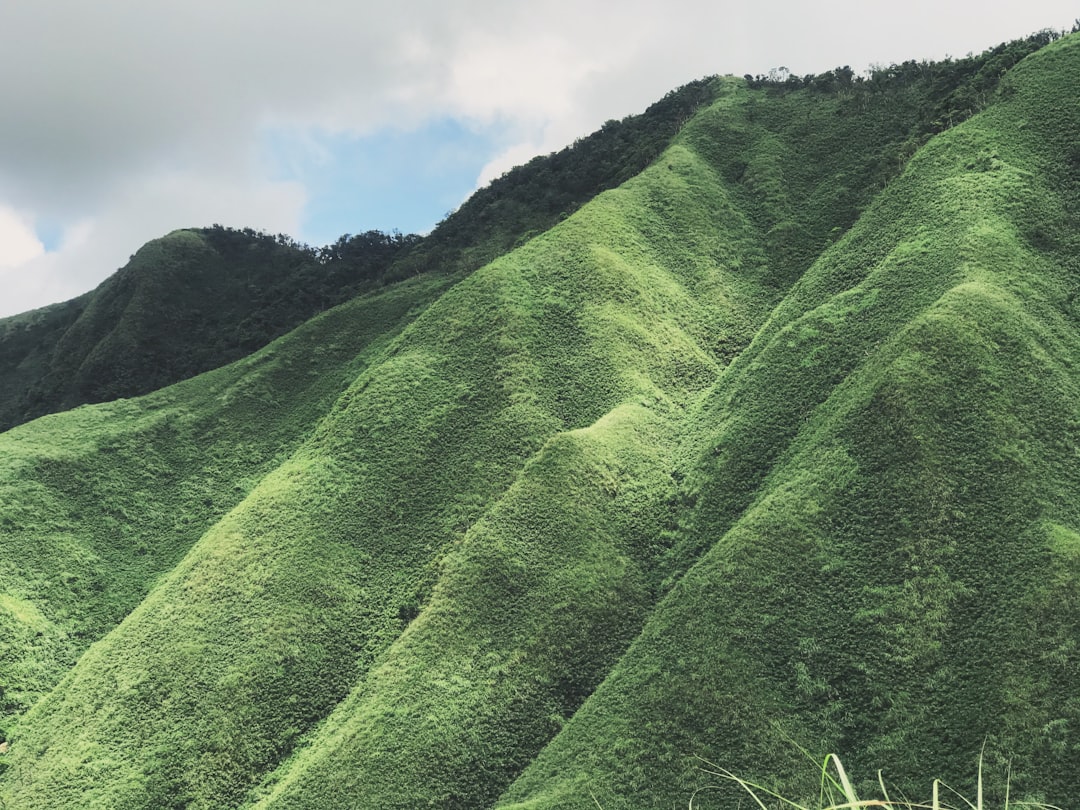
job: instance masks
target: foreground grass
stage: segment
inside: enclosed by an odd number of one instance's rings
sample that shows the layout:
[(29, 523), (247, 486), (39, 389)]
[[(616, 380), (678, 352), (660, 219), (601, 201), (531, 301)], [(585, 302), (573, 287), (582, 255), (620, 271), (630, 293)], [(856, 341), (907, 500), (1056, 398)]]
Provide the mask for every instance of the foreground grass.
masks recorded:
[[(1008, 779), (1006, 779), (1005, 792), (1000, 804), (985, 801), (984, 793), (982, 755), (979, 759), (974, 797), (969, 797), (938, 779), (932, 780), (930, 799), (923, 801), (910, 800), (904, 797), (893, 798), (881, 772), (877, 773), (878, 793), (874, 798), (861, 798), (853, 786), (839, 757), (831, 753), (825, 758), (820, 770), (820, 788), (816, 803), (805, 803), (791, 799), (761, 785), (753, 783), (713, 763), (706, 763), (701, 767), (704, 773), (720, 777), (742, 789), (761, 810), (769, 810), (769, 806), (797, 810), (851, 810), (864, 807), (877, 807), (889, 810), (988, 810), (999, 807), (1003, 810), (1011, 808), (1029, 808), (1033, 810), (1062, 810), (1056, 806), (1034, 801), (1010, 801)], [(696, 793), (689, 803), (690, 810), (695, 807)], [(699, 793), (711, 789), (703, 787)]]

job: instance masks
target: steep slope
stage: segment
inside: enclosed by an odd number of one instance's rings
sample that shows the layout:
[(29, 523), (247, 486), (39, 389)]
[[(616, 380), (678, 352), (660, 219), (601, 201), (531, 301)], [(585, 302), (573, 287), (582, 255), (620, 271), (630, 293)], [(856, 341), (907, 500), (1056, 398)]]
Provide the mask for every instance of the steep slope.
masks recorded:
[[(699, 447), (683, 410), (658, 417), (638, 412), (632, 399), (616, 405), (603, 419), (545, 447), (508, 493), (466, 535), (467, 549), (449, 559), (429, 605), (368, 678), (363, 680), (301, 753), (268, 783), (258, 807), (411, 807), (430, 802), (440, 807), (474, 807), (491, 803), (497, 783), (529, 761), (538, 744), (558, 731), (666, 587), (688, 564), (687, 542), (668, 548), (679, 536), (678, 497), (671, 484), (678, 474), (680, 437)], [(759, 113), (760, 96), (730, 85), (727, 96), (689, 122), (674, 147), (651, 169), (620, 190), (634, 195), (633, 209), (652, 213), (649, 219), (633, 221), (637, 231), (668, 249), (674, 244), (701, 254), (688, 233), (712, 247), (710, 261), (729, 271), (731, 280), (758, 280), (758, 289), (727, 297), (729, 302), (773, 300), (804, 268), (818, 245), (829, 243), (868, 189), (858, 184), (838, 188), (834, 178), (859, 176), (878, 161), (883, 129), (905, 124), (883, 114), (806, 132), (807, 109), (824, 119), (835, 115), (843, 99), (822, 99), (817, 110), (804, 97), (788, 99), (765, 121)], [(695, 172), (711, 178), (733, 211), (743, 213), (745, 231), (731, 231), (732, 214), (716, 207), (701, 225), (670, 233), (695, 203), (670, 194), (663, 177), (679, 169), (686, 153), (696, 156)], [(762, 316), (739, 305), (704, 345), (723, 362), (742, 351)], [(533, 273), (552, 276), (543, 255), (521, 250), (504, 261), (525, 262)], [(586, 266), (556, 274), (560, 288), (597, 272)], [(621, 229), (607, 219), (587, 237), (603, 244)], [(602, 197), (580, 213), (586, 221), (602, 209)], [(628, 537), (649, 551), (634, 553)], [(567, 238), (559, 228), (549, 238)]]
[(1070, 37), (1011, 70), (983, 113), (918, 147), (926, 135), (926, 85), (788, 91), (717, 79), (710, 98), (651, 167), (467, 277), (425, 276), (338, 307), (245, 361), (142, 399), (58, 414), (0, 435), (3, 687), (15, 696), (0, 797), (8, 807), (486, 807), (669, 807), (702, 785), (695, 754), (795, 793), (813, 790), (792, 740), (815, 753), (838, 750), (862, 773), (884, 766), (910, 793), (934, 773), (962, 785), (985, 736), (992, 756), (1015, 758), (1014, 789), (1062, 803), (1075, 794), (1077, 577), (1078, 315), (1075, 299), (1080, 167), (1074, 140), (1080, 45)]
[[(553, 232), (461, 282), (407, 328), (379, 362), (360, 376), (308, 442), (202, 539), (121, 626), (89, 651), (55, 692), (30, 712), (12, 737), (7, 799), (16, 805), (58, 806), (91, 802), (146, 807), (233, 805), (350, 691), (379, 681), (395, 639), (432, 597), (430, 588), (464, 557), (468, 577), (503, 540), (470, 541), (470, 528), (489, 510), (530, 511), (534, 486), (555, 486), (566, 468), (581, 463), (582, 525), (566, 528), (568, 551), (592, 529), (604, 530), (591, 565), (601, 574), (612, 561), (626, 569), (610, 585), (634, 598), (621, 617), (597, 604), (598, 616), (581, 615), (580, 646), (598, 623), (613, 638), (557, 683), (532, 688), (530, 671), (566, 666), (539, 646), (540, 660), (514, 672), (513, 685), (536, 693), (518, 707), (522, 716), (548, 704), (562, 716), (570, 713), (633, 634), (650, 599), (647, 536), (634, 542), (622, 535), (626, 520), (610, 502), (618, 491), (651, 523), (656, 519), (675, 419), (716, 374), (717, 360), (706, 350), (726, 324), (759, 322), (769, 308), (751, 267), (737, 277), (712, 252), (757, 235), (725, 196), (713, 172), (690, 151), (680, 148), (647, 176), (626, 188), (603, 195)], [(495, 797), (553, 731), (544, 712), (505, 753), (505, 764), (470, 786), (472, 752), (464, 749), (454, 772), (463, 802)], [(408, 786), (398, 761), (380, 775), (385, 791), (360, 779), (370, 802), (387, 806)], [(475, 591), (480, 606), (499, 611), (500, 594)], [(621, 404), (623, 417), (606, 417), (610, 428), (589, 427)], [(728, 237), (718, 241), (714, 221), (727, 221)], [(481, 586), (500, 574), (482, 565)], [(459, 713), (466, 704), (449, 701), (442, 710)], [(597, 447), (572, 432), (591, 430)], [(551, 503), (546, 521), (558, 520), (559, 506)], [(575, 577), (554, 577), (572, 589)]]
[(446, 279), (419, 279), (358, 300), (325, 315), (246, 360), (146, 398), (78, 409), (0, 434), (0, 647), (0, 729), (54, 686), (90, 644), (110, 630), (144, 598), (158, 576), (172, 568), (204, 532), (239, 501), (304, 438), (377, 349), (447, 285)]
[[(666, 806), (711, 783), (698, 769), (701, 757), (796, 796), (816, 794), (814, 774), (795, 744), (818, 754), (836, 750), (865, 779), (879, 768), (917, 797), (937, 775), (960, 787), (970, 784), (981, 745), (987, 741), (993, 778), (1011, 758), (1014, 799), (1025, 794), (1067, 806), (1080, 791), (1076, 768), (1078, 584), (1080, 401), (1078, 313), (1075, 306), (1080, 202), (1075, 143), (1080, 42), (1073, 36), (1031, 57), (1008, 76), (1003, 100), (973, 120), (933, 140), (846, 237), (806, 274), (739, 359), (726, 370), (698, 416), (706, 451), (687, 479), (683, 498), (695, 504), (680, 556), (698, 561), (652, 614), (640, 638), (562, 732), (508, 792), (500, 807), (584, 807), (592, 793), (605, 808)], [(698, 793), (694, 806), (723, 807), (736, 796), (718, 789)]]

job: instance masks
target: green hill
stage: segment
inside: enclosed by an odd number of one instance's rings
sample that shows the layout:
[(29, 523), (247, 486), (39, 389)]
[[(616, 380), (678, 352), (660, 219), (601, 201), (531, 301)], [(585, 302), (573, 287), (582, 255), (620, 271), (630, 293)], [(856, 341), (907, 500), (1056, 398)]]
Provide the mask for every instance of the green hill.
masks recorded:
[(367, 280), (385, 271), (413, 242), (379, 235), (343, 261), (322, 261), (315, 251), (280, 237), (216, 227), (207, 229), (178, 230), (142, 246), (126, 265), (93, 291), (68, 302), (0, 320), (0, 429), (82, 404), (110, 401), (147, 393), (243, 357), (324, 310), (373, 285)]
[(872, 778), (878, 768), (911, 795), (938, 776), (965, 788), (985, 742), (988, 797), (997, 797), (1009, 761), (1013, 796), (1067, 805), (1078, 794), (1080, 622), (1080, 304), (1080, 159), (1079, 38), (1039, 35), (953, 64), (897, 66), (859, 82), (843, 70), (799, 80), (719, 79), (692, 85), (693, 113), (656, 160), (598, 194), (606, 179), (560, 213), (561, 201), (493, 218), (471, 254), (465, 228), (410, 246), (388, 277), (238, 362), (140, 397), (58, 413), (0, 433), (0, 710), (7, 714), (0, 805), (12, 808), (668, 807), (723, 807), (736, 800), (698, 769), (703, 758), (795, 796), (816, 794), (816, 778), (800, 750), (839, 753), (852, 772)]

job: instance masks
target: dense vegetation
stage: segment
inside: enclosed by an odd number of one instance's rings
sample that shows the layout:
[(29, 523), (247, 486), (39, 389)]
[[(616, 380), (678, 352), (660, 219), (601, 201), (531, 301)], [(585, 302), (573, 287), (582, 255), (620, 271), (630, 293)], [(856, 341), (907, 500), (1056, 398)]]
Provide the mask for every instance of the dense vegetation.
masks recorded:
[[(177, 232), (143, 249), (144, 276), (182, 272), (171, 257), (207, 250), (233, 268), (265, 247), (268, 270), (252, 299), (273, 302), (298, 276), (323, 308), (346, 288), (352, 297), (236, 362), (142, 397), (57, 413), (0, 433), (0, 805), (12, 808), (468, 808), (671, 807), (698, 791), (694, 807), (734, 806), (740, 789), (701, 770), (708, 761), (795, 799), (818, 792), (801, 750), (839, 753), (852, 774), (885, 774), (910, 795), (938, 776), (967, 793), (983, 745), (986, 794), (995, 798), (1011, 761), (1011, 796), (1068, 804), (1080, 791), (1080, 647), (1080, 264), (1079, 37), (1069, 35), (973, 56), (942, 90), (943, 68), (856, 92), (819, 83), (709, 79), (670, 96), (645, 119), (612, 124), (577, 149), (503, 177), (426, 239), (369, 234), (317, 252), (283, 238), (217, 229)], [(372, 259), (367, 269), (318, 286), (352, 248)], [(40, 329), (65, 334), (62, 307), (24, 315)], [(949, 121), (938, 111), (973, 87), (986, 94)], [(297, 262), (273, 276), (276, 257)]]
[(416, 240), (376, 233), (344, 239), (321, 252), (249, 229), (241, 231), (217, 227), (177, 231), (143, 246), (124, 267), (91, 292), (65, 303), (0, 320), (0, 430), (35, 417), (86, 403), (103, 402), (147, 393), (245, 356), (322, 311), (376, 285), (388, 266)]
[(672, 91), (641, 114), (606, 122), (600, 130), (551, 155), (541, 156), (511, 170), (473, 194), (461, 208), (447, 216), (417, 250), (404, 258), (394, 273), (472, 271), (491, 261), (566, 218), (601, 191), (617, 187), (647, 167), (665, 150), (682, 126), (699, 109), (714, 99), (714, 80), (703, 78)]

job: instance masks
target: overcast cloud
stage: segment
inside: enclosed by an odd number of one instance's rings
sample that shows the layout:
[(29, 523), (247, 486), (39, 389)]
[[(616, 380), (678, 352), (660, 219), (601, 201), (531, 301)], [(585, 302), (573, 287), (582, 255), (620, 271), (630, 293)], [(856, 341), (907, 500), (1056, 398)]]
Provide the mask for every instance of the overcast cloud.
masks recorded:
[[(398, 0), (391, 2), (328, 0), (4, 0), (0, 13), (0, 316), (71, 297), (97, 285), (144, 242), (177, 227), (218, 223), (287, 232), (304, 239), (314, 201), (301, 176), (283, 179), (266, 160), (266, 132), (290, 133), (292, 144), (309, 141), (315, 156), (332, 135), (334, 143), (419, 130), (450, 118), (491, 142), (492, 153), (476, 170), (479, 183), (536, 154), (559, 148), (611, 119), (639, 111), (677, 85), (713, 73), (758, 73), (783, 64), (800, 75), (846, 64), (863, 71), (872, 63), (962, 55), (1048, 27), (1071, 27), (1076, 10), (1062, 0), (968, 2), (795, 2), (749, 3), (559, 0)], [(445, 210), (429, 204), (432, 225)], [(422, 208), (426, 189), (419, 184), (414, 191)], [(353, 232), (372, 226), (356, 221)]]

